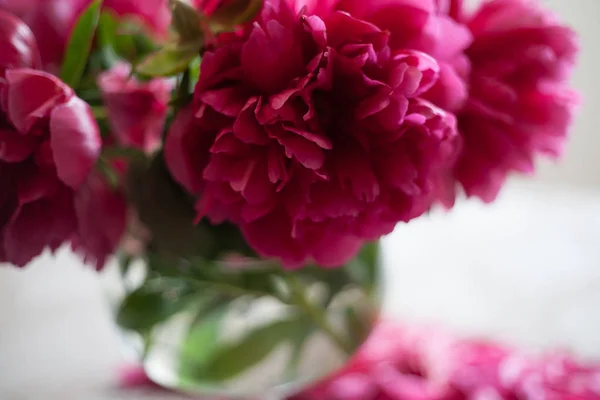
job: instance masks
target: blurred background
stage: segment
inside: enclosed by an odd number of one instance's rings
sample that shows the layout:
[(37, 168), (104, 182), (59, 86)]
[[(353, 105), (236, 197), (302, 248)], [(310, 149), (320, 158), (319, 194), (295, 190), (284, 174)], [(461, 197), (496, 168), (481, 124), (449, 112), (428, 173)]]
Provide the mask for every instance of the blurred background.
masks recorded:
[[(600, 55), (598, 51), (600, 0), (546, 0), (547, 4), (580, 32), (582, 45), (581, 64), (573, 82), (584, 98), (565, 158), (558, 164), (543, 163), (535, 178), (513, 180), (495, 205), (485, 206), (477, 201), (463, 202), (450, 214), (438, 212), (400, 228), (385, 240), (386, 290), (386, 310), (389, 316), (408, 323), (423, 323), (439, 325), (465, 335), (492, 338), (532, 351), (547, 351), (558, 348), (568, 349), (585, 358), (600, 360), (600, 144), (597, 123), (600, 106), (600, 82), (596, 74), (600, 69)], [(45, 256), (23, 272), (0, 267), (0, 400), (38, 399), (117, 399), (121, 395), (104, 392), (123, 359), (119, 351), (119, 340), (110, 318), (96, 274), (85, 268), (65, 249), (53, 258)]]

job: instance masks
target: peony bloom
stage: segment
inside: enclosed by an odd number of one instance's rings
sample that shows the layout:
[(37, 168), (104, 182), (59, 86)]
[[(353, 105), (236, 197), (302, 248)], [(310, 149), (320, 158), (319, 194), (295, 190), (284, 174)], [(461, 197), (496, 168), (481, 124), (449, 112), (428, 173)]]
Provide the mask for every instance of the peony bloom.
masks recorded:
[(484, 3), (475, 14), (466, 20), (474, 38), (474, 42), (466, 52), (472, 65), (469, 101), (458, 114), (459, 128), (463, 143), (463, 149), (454, 171), (454, 177), (463, 187), (467, 195), (479, 197), (487, 202), (495, 199), (508, 174), (512, 172), (531, 173), (534, 168), (534, 158), (538, 155), (558, 156), (561, 152), (572, 119), (575, 96), (568, 86), (567, 81), (576, 58), (577, 44), (575, 33), (561, 24), (533, 1), (517, 0), (492, 0)]
[(600, 365), (584, 365), (568, 355), (554, 355), (535, 362), (534, 367), (523, 371), (515, 384), (518, 397), (533, 400), (559, 399), (564, 400), (596, 400), (600, 398)]
[(300, 394), (293, 396), (288, 400), (437, 400), (441, 399), (456, 400), (576, 400), (595, 400), (600, 398), (600, 365), (584, 365), (569, 357), (560, 356), (536, 359), (496, 343), (459, 339), (438, 330), (425, 329), (421, 327), (403, 327), (383, 322), (374, 331), (352, 360), (338, 373)]
[[(37, 38), (44, 67), (47, 71), (56, 72), (60, 69), (65, 49), (71, 32), (79, 16), (93, 0), (0, 0), (0, 8), (16, 14), (27, 23)], [(152, 32), (158, 35), (166, 34), (170, 21), (170, 14), (167, 4), (167, 0), (104, 0), (103, 5), (104, 9), (110, 10), (120, 16), (132, 17), (142, 22)]]
[(298, 395), (292, 396), (289, 400), (459, 400), (468, 399), (451, 386), (447, 378), (447, 369), (451, 367), (451, 348), (455, 341), (441, 332), (417, 328), (412, 329), (384, 322), (377, 326), (369, 338), (350, 362), (346, 365), (342, 371)]
[(547, 356), (540, 359), (536, 359), (491, 343), (484, 344), (462, 340), (453, 351), (453, 367), (447, 381), (468, 399), (500, 399), (515, 400), (519, 399), (534, 400), (595, 400), (600, 398), (600, 365), (584, 364), (569, 356), (563, 355)]
[(46, 248), (55, 249), (72, 238), (79, 228), (74, 206), (74, 194), (84, 184), (99, 154), (101, 145), (99, 129), (87, 104), (77, 97), (72, 90), (56, 77), (28, 67), (36, 67), (39, 59), (35, 39), (27, 26), (11, 14), (0, 11), (0, 50), (0, 116), (0, 206), (0, 259), (22, 267)]
[(153, 79), (148, 82), (140, 82), (130, 75), (131, 68), (128, 64), (121, 63), (109, 70), (102, 73), (97, 80), (107, 111), (112, 133), (120, 145), (135, 147), (148, 152), (152, 152), (160, 146), (169, 103), (170, 96), (173, 86), (171, 81), (164, 79)]
[(349, 12), (353, 17), (365, 20), (390, 33), (389, 45), (393, 51), (409, 49), (425, 52), (435, 58), (439, 65), (439, 81), (423, 96), (439, 107), (449, 111), (455, 111), (463, 105), (468, 95), (467, 84), (470, 67), (464, 52), (471, 42), (471, 34), (466, 26), (453, 18), (457, 13), (459, 6), (456, 0), (288, 0), (298, 8), (307, 7), (319, 15), (326, 15), (334, 10)]
[(429, 209), (435, 191), (434, 182), (453, 150), (452, 140), (456, 134), (454, 117), (419, 97), (436, 83), (440, 67), (431, 57), (416, 51), (392, 52), (388, 44), (389, 35), (373, 25), (341, 12), (334, 12), (325, 18), (293, 12), (286, 2), (266, 2), (258, 21), (240, 38), (230, 40), (204, 55), (195, 96), (195, 110), (182, 112), (168, 136), (165, 157), (175, 178), (190, 191), (199, 196), (198, 213), (216, 223), (229, 219), (240, 226), (249, 244), (263, 256), (281, 258), (287, 267), (296, 267), (313, 260), (323, 266), (339, 266), (354, 256), (363, 242), (390, 232), (398, 222), (411, 220)]
[(516, 400), (515, 393), (516, 382), (520, 379), (522, 372), (531, 367), (531, 361), (522, 355), (512, 350), (494, 343), (474, 341), (458, 341), (452, 346), (451, 353), (450, 366), (447, 379), (450, 384), (459, 392), (469, 399), (499, 399)]

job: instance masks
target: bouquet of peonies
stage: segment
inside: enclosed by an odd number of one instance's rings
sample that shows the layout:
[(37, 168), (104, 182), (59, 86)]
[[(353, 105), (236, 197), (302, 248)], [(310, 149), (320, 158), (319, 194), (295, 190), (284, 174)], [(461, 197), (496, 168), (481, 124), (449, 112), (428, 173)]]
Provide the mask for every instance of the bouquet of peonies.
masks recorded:
[[(100, 270), (117, 253), (124, 282), (140, 264), (143, 273), (127, 284), (117, 307), (117, 323), (143, 341), (143, 356), (152, 378), (170, 386), (197, 391), (252, 393), (285, 386), (290, 393), (340, 367), (361, 345), (377, 321), (378, 239), (440, 204), (450, 209), (461, 194), (492, 202), (511, 173), (532, 173), (537, 155), (556, 157), (561, 154), (577, 98), (567, 83), (578, 51), (576, 35), (533, 0), (490, 0), (471, 11), (459, 0), (0, 0), (0, 261), (23, 267), (46, 249), (53, 251), (66, 244)], [(251, 373), (263, 364), (279, 374)], [(285, 344), (283, 362), (274, 361)]]

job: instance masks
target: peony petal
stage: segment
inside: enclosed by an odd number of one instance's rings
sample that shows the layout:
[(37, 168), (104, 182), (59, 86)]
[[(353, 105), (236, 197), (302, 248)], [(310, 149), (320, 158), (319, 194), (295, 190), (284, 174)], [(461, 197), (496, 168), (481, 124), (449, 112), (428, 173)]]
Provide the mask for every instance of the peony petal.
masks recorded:
[(225, 130), (218, 134), (213, 144), (209, 151), (214, 154), (224, 153), (233, 156), (242, 156), (247, 155), (251, 153), (252, 147), (242, 142), (229, 130)]
[(439, 79), (435, 85), (423, 96), (425, 98), (443, 109), (450, 111), (460, 110), (463, 106), (468, 97), (468, 89), (464, 80), (457, 74), (456, 70), (447, 64), (441, 64)]
[(313, 142), (309, 141), (302, 137), (288, 134), (284, 134), (277, 138), (279, 142), (283, 147), (288, 158), (292, 158), (296, 160), (305, 167), (314, 170), (316, 170), (322, 167), (325, 161), (325, 154), (323, 150)]
[(299, 217), (315, 220), (345, 217), (357, 218), (365, 207), (360, 200), (345, 191), (338, 182), (320, 182), (315, 184), (311, 185), (310, 196), (310, 204), (304, 212)]
[[(266, 22), (265, 28), (258, 25), (254, 25), (249, 37), (245, 43), (240, 56), (245, 76), (251, 86), (264, 95), (275, 94), (284, 89), (294, 78), (302, 75), (304, 66), (302, 47), (295, 36), (295, 31), (286, 27), (279, 21), (273, 19)], [(281, 7), (287, 7), (284, 1)]]
[(329, 235), (322, 239), (312, 250), (312, 255), (317, 264), (326, 267), (338, 267), (342, 266), (356, 256), (363, 243), (359, 238), (338, 233), (334, 233)]
[(33, 153), (36, 143), (30, 136), (24, 136), (13, 130), (5, 129), (0, 128), (0, 161), (3, 161), (11, 163), (15, 163), (23, 161)]
[(296, 134), (312, 142), (321, 148), (327, 150), (331, 150), (333, 146), (330, 138), (326, 137), (321, 133), (312, 132), (305, 129), (301, 129), (287, 126), (283, 128), (289, 132)]
[(169, 25), (171, 21), (171, 14), (168, 6), (168, 2), (164, 0), (145, 0), (141, 2), (138, 0), (105, 0), (103, 6), (115, 12), (119, 15), (133, 17), (139, 19), (157, 35), (162, 36), (167, 34)]
[(222, 46), (212, 52), (208, 52), (203, 56), (200, 68), (200, 73), (199, 80), (195, 89), (195, 94), (199, 94), (211, 88), (220, 81), (229, 79), (234, 80), (239, 79), (242, 71), (239, 66), (239, 62), (236, 58), (236, 46)]
[[(3, 189), (0, 193), (0, 236), (4, 226), (12, 219), (13, 214), (18, 207), (18, 200), (15, 194), (16, 190), (15, 191), (14, 173), (13, 168), (8, 167), (6, 164), (0, 164), (0, 185)], [(0, 237), (0, 253), (3, 251), (2, 240)]]
[(284, 158), (284, 157), (276, 146), (270, 146), (268, 152), (268, 172), (271, 183), (276, 183), (280, 181), (287, 182), (289, 176)]
[(196, 119), (193, 105), (191, 104), (180, 110), (171, 126), (165, 142), (164, 156), (168, 168), (174, 179), (192, 193), (197, 193), (201, 190), (202, 184), (202, 173), (208, 162), (209, 158), (209, 149), (216, 135), (216, 131), (207, 126), (203, 129), (203, 122), (210, 120), (217, 122), (217, 118), (210, 112), (201, 120)]
[(272, 197), (274, 189), (272, 184), (269, 180), (267, 165), (263, 162), (257, 159), (255, 159), (246, 164), (239, 179), (231, 181), (231, 186), (235, 191), (240, 192), (246, 201), (250, 204), (260, 204), (268, 200)]
[(54, 196), (61, 189), (61, 185), (53, 170), (40, 170), (30, 165), (29, 168), (25, 168), (20, 171), (17, 183), (17, 195), (20, 206), (37, 201), (45, 198)]
[(346, 375), (342, 376), (337, 379), (328, 387), (327, 394), (331, 399), (346, 400), (358, 400), (373, 399), (377, 398), (378, 389), (373, 381), (372, 382), (369, 376), (359, 373), (349, 373)]
[[(292, 237), (284, 234), (286, 232), (291, 232), (291, 223), (288, 216), (281, 212), (274, 211), (261, 218), (241, 226), (242, 231), (247, 241), (258, 253), (264, 257), (278, 257), (282, 259), (285, 266), (289, 268), (296, 268), (302, 265), (305, 256), (300, 244), (294, 241)], [(273, 236), (272, 232), (278, 232)]]
[(364, 36), (382, 32), (377, 26), (363, 20), (357, 18), (345, 12), (333, 12), (326, 20), (328, 45), (333, 48), (338, 48), (344, 43), (354, 39), (360, 42)]
[(86, 259), (95, 262), (97, 270), (101, 270), (107, 259), (116, 249), (125, 231), (127, 218), (127, 205), (124, 194), (111, 188), (99, 175), (94, 174), (87, 180), (85, 184), (78, 192), (75, 197), (74, 204), (78, 223), (77, 248), (84, 253)]
[(21, 207), (4, 231), (4, 246), (6, 258), (10, 263), (22, 267), (28, 264), (31, 260), (39, 255), (47, 248), (56, 249), (63, 243), (69, 240), (76, 229), (77, 224), (73, 211), (72, 194), (66, 189), (51, 198), (47, 198), (27, 204)]
[(429, 90), (437, 81), (440, 73), (440, 67), (437, 61), (432, 57), (424, 53), (418, 52), (404, 52), (397, 54), (394, 58), (394, 75), (391, 83), (392, 87), (401, 89), (407, 97), (417, 97)]
[(276, 206), (276, 201), (265, 201), (258, 204), (246, 204), (242, 207), (241, 216), (242, 220), (246, 223), (249, 223), (263, 217), (272, 211)]
[(360, 103), (355, 112), (358, 119), (363, 119), (378, 113), (382, 111), (388, 107), (391, 103), (391, 99), (392, 89), (388, 87), (382, 87), (377, 90), (375, 94), (367, 98)]
[[(431, 53), (435, 58), (441, 60), (452, 60), (456, 55), (460, 54), (472, 44), (473, 36), (468, 27), (445, 15), (441, 15), (437, 18), (431, 18), (429, 24), (425, 29), (431, 28), (432, 34), (437, 40), (436, 51)], [(428, 49), (421, 49), (426, 52)]]
[(50, 134), (51, 144), (58, 175), (64, 183), (73, 188), (81, 186), (85, 181), (96, 162), (101, 150), (101, 140), (99, 128), (93, 116), (89, 105), (77, 97), (72, 97), (69, 101), (54, 108), (50, 118)]
[(343, 187), (347, 185), (357, 199), (368, 202), (372, 202), (381, 194), (381, 187), (375, 174), (368, 155), (360, 146), (348, 142), (343, 150), (335, 153), (335, 166), (338, 180)]
[(261, 145), (265, 145), (271, 141), (265, 132), (263, 127), (259, 125), (255, 115), (256, 106), (256, 102), (252, 102), (244, 107), (242, 111), (238, 116), (233, 126), (233, 131), (237, 138), (246, 143)]
[(73, 96), (73, 91), (56, 77), (41, 71), (26, 69), (11, 69), (6, 72), (7, 88), (7, 113), (10, 120), (17, 130), (23, 134), (29, 133), (35, 123), (41, 119), (49, 117), (53, 109), (66, 101)]
[(200, 93), (196, 96), (199, 100), (213, 108), (214, 110), (227, 116), (234, 117), (238, 116), (242, 110), (246, 102), (244, 93), (240, 93), (239, 89), (233, 88), (225, 88), (221, 89), (217, 89)]
[[(34, 34), (26, 24), (14, 15), (0, 9), (0, 78), (4, 76), (4, 71), (9, 68), (40, 68), (41, 62), (37, 44)], [(0, 2), (0, 8), (2, 7)]]

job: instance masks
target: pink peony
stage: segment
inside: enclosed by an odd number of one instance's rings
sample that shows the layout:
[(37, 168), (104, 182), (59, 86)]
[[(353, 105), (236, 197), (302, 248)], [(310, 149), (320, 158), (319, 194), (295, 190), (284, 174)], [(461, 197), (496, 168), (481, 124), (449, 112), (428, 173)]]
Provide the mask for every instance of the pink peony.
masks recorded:
[[(93, 0), (0, 0), (0, 8), (11, 12), (17, 15), (27, 23), (37, 38), (44, 67), (47, 71), (56, 72), (60, 69), (65, 49), (71, 32), (79, 16)], [(138, 19), (157, 35), (163, 35), (167, 33), (170, 20), (170, 14), (166, 0), (104, 0), (103, 5), (104, 9), (110, 10), (120, 16), (132, 17)]]
[(56, 77), (28, 67), (36, 67), (39, 59), (35, 39), (27, 26), (11, 14), (0, 11), (0, 50), (0, 155), (0, 186), (3, 190), (0, 194), (0, 259), (22, 267), (46, 248), (55, 249), (72, 238), (77, 233), (78, 223), (74, 206), (74, 198), (77, 190), (84, 185), (100, 151), (101, 144), (99, 130), (88, 105), (76, 96), (72, 90)]
[(354, 256), (363, 242), (390, 232), (398, 222), (412, 220), (430, 207), (435, 189), (433, 183), (453, 149), (452, 140), (456, 134), (454, 117), (419, 97), (436, 84), (439, 68), (434, 59), (422, 53), (411, 51), (392, 52), (388, 44), (389, 35), (376, 26), (341, 12), (334, 12), (324, 18), (292, 11), (285, 2), (266, 2), (261, 16), (242, 38), (230, 40), (205, 54), (195, 95), (196, 111), (181, 113), (167, 140), (166, 159), (175, 178), (189, 190), (199, 196), (198, 213), (216, 223), (229, 219), (240, 226), (249, 244), (265, 257), (279, 257), (287, 267), (296, 267), (312, 260), (324, 266), (339, 266)]
[(300, 394), (293, 396), (288, 400), (441, 400), (596, 400), (600, 398), (600, 365), (583, 365), (572, 357), (560, 356), (537, 359), (495, 343), (461, 339), (447, 335), (442, 331), (416, 327), (405, 327), (383, 322), (374, 331), (352, 360), (338, 373)]
[(108, 114), (111, 130), (120, 145), (135, 147), (148, 152), (152, 152), (160, 146), (171, 92), (173, 88), (173, 83), (165, 79), (153, 79), (147, 82), (140, 82), (130, 75), (131, 68), (128, 64), (121, 63), (109, 70), (104, 72), (99, 76), (98, 83)]
[(556, 355), (539, 360), (534, 367), (523, 372), (516, 383), (518, 398), (524, 398), (530, 400), (595, 400), (600, 399), (600, 365), (584, 365), (573, 358), (565, 355)]
[(446, 378), (450, 359), (450, 350), (454, 340), (443, 333), (425, 329), (411, 329), (384, 322), (377, 326), (369, 338), (350, 362), (346, 365), (342, 371), (298, 395), (292, 396), (289, 400), (465, 400), (458, 391), (451, 386)]
[(447, 379), (451, 385), (465, 397), (471, 399), (496, 399), (517, 400), (514, 396), (516, 383), (524, 369), (529, 368), (531, 362), (521, 355), (512, 350), (490, 342), (468, 341), (457, 341), (452, 348), (449, 372)]
[(561, 153), (572, 118), (575, 96), (566, 83), (576, 59), (577, 45), (575, 33), (561, 24), (533, 1), (519, 0), (492, 0), (484, 3), (467, 22), (475, 40), (467, 51), (472, 67), (469, 102), (458, 114), (459, 128), (463, 143), (463, 149), (454, 171), (454, 177), (463, 187), (467, 195), (479, 197), (488, 202), (495, 199), (508, 174), (512, 172), (531, 173), (534, 168), (534, 157), (540, 154), (555, 157)]
[(374, 24), (379, 28), (390, 33), (389, 45), (393, 51), (409, 49), (425, 52), (435, 58), (439, 65), (439, 81), (423, 96), (445, 110), (455, 111), (461, 107), (467, 98), (467, 83), (470, 66), (464, 52), (471, 42), (472, 38), (468, 28), (453, 18), (459, 5), (455, 0), (288, 0), (298, 8), (307, 7), (320, 15), (326, 15), (333, 10), (340, 10), (350, 13), (353, 17), (362, 19)]

